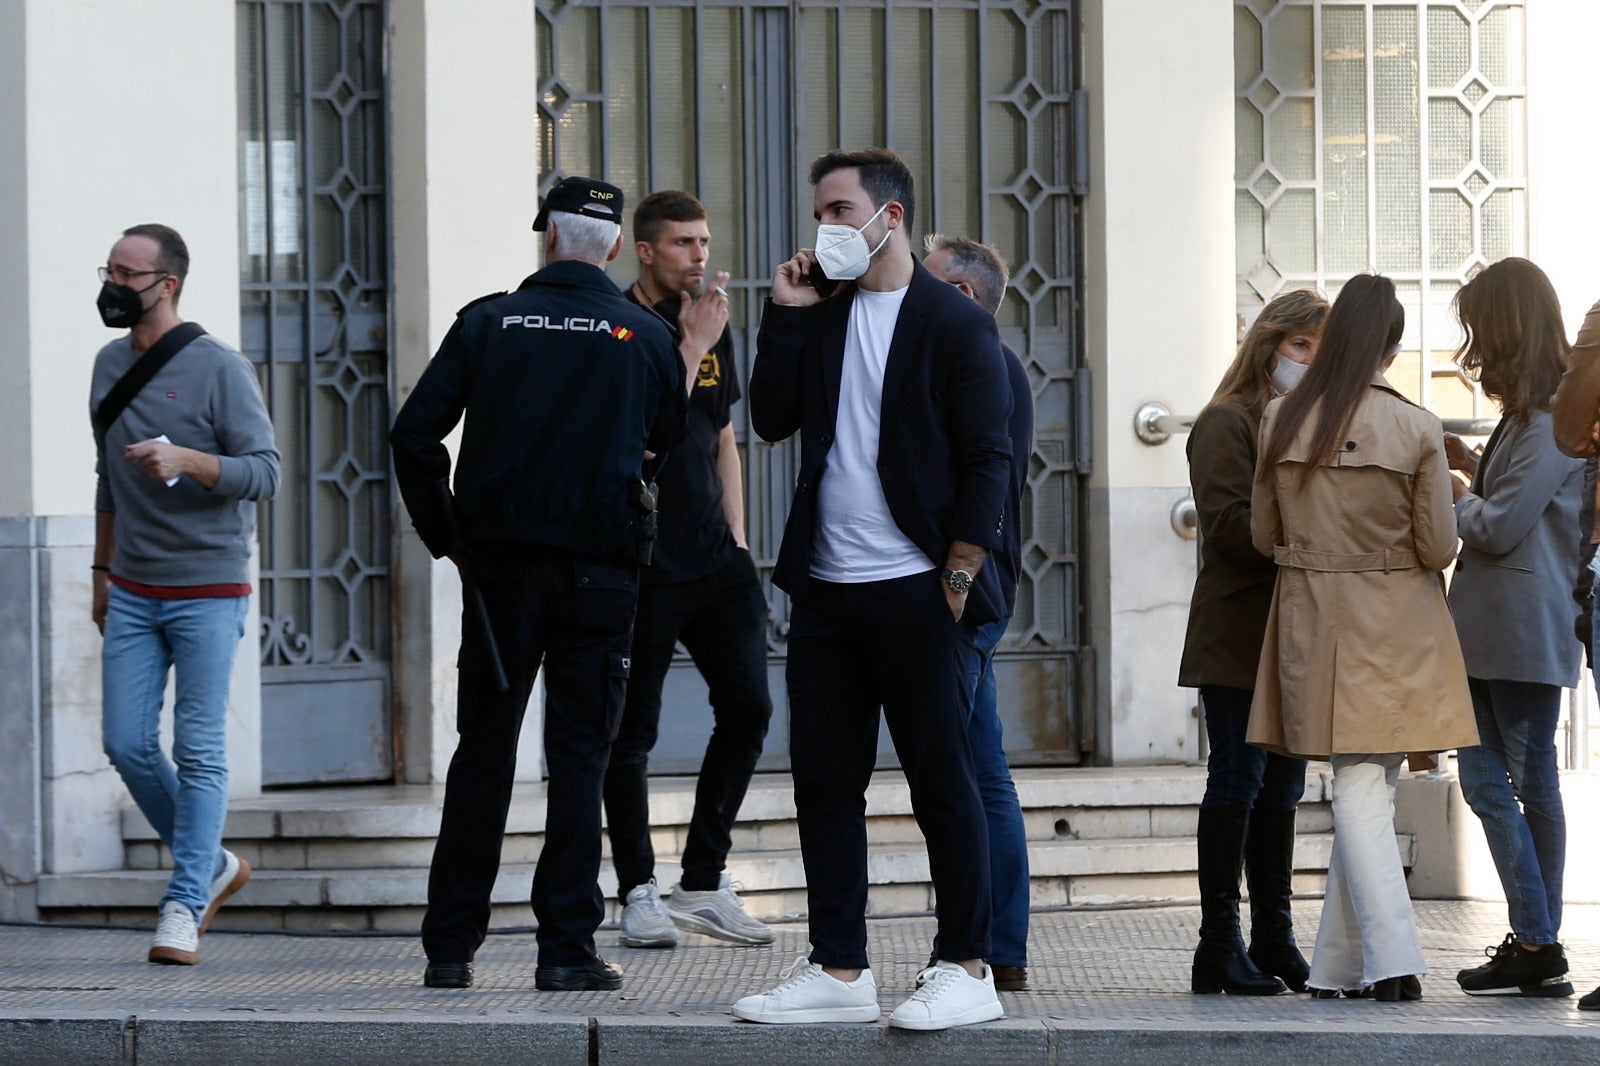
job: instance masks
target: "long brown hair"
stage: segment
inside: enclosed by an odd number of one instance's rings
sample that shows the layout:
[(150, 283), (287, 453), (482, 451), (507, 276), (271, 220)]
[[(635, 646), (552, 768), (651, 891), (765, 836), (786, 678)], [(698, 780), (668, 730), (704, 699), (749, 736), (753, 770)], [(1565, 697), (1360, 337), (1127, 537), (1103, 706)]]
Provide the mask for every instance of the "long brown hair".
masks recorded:
[(1453, 303), (1466, 337), (1454, 357), (1457, 365), (1480, 381), (1483, 392), (1499, 404), (1508, 418), (1524, 419), (1534, 410), (1549, 410), (1550, 400), (1569, 361), (1570, 347), (1566, 337), (1557, 294), (1545, 273), (1528, 259), (1513, 257), (1492, 264), (1458, 291)]
[(1396, 297), (1393, 281), (1378, 275), (1358, 275), (1346, 283), (1328, 314), (1316, 358), (1299, 385), (1283, 401), (1257, 468), (1261, 478), (1283, 459), (1309, 415), (1316, 409), (1317, 418), (1301, 480), (1306, 480), (1324, 457), (1330, 455), (1374, 377), (1399, 343), (1404, 330), (1405, 312)]
[(1287, 337), (1299, 335), (1319, 337), (1330, 306), (1321, 293), (1307, 289), (1280, 293), (1263, 308), (1241, 342), (1234, 359), (1224, 374), (1210, 403), (1235, 399), (1258, 415), (1274, 395), (1272, 380), (1273, 358), (1278, 347)]

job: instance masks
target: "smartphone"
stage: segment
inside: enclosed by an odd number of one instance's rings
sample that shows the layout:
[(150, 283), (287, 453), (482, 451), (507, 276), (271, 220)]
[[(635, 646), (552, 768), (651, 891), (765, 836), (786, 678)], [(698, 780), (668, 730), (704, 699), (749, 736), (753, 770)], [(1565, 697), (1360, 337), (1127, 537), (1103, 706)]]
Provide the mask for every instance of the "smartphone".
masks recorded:
[(834, 294), (840, 283), (835, 280), (827, 278), (819, 266), (814, 262), (805, 276), (805, 280), (817, 293), (819, 297), (826, 299)]

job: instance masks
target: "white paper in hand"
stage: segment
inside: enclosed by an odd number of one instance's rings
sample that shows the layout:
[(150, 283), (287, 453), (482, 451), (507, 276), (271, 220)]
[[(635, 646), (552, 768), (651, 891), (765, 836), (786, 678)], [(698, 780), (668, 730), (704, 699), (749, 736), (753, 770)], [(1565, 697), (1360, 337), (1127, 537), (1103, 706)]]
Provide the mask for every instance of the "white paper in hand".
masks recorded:
[[(166, 487), (174, 487), (179, 481), (180, 477), (175, 477), (165, 480)], [(172, 443), (168, 437), (164, 433), (152, 439), (165, 443)]]

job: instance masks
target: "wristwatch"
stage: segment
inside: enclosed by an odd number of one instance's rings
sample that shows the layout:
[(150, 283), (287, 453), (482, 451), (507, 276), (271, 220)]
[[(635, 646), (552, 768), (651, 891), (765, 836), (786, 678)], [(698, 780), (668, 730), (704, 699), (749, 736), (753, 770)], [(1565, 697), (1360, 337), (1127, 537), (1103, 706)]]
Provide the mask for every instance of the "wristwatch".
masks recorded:
[(966, 593), (971, 587), (973, 580), (972, 574), (964, 570), (940, 569), (939, 574), (940, 579), (950, 590), (959, 594)]

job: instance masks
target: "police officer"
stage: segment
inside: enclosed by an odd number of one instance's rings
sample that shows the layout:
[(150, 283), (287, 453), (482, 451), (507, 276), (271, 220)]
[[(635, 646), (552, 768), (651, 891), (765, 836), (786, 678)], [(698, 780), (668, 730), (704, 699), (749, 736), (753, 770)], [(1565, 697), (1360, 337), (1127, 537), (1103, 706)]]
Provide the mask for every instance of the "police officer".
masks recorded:
[[(626, 301), (602, 270), (621, 250), (622, 192), (606, 182), (571, 176), (550, 190), (532, 228), (545, 233), (546, 265), (513, 292), (484, 297), (463, 309), (396, 419), (391, 435), (397, 482), (418, 534), (435, 557), (450, 556), (461, 571), (467, 607), (459, 660), (458, 746), (450, 764), (422, 931), (428, 987), (464, 988), (472, 985), (472, 960), (487, 931), (524, 710), (542, 662), (545, 675), (545, 748), (549, 770), (546, 833), (531, 892), (539, 949), (536, 984), (542, 990), (617, 989), (622, 973), (597, 955), (593, 935), (605, 912), (599, 888), (601, 785), (622, 708), (641, 557), (647, 555), (654, 516), (641, 481), (641, 463), (673, 446), (685, 431), (689, 374), (670, 327), (657, 314)], [(443, 440), (465, 418), (451, 494), (451, 460)]]

